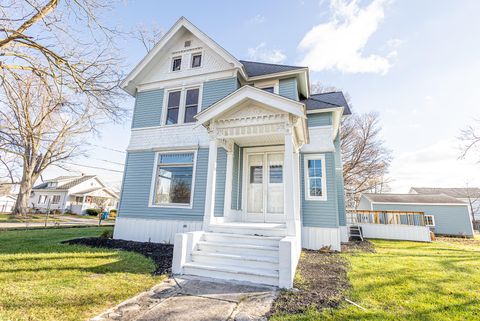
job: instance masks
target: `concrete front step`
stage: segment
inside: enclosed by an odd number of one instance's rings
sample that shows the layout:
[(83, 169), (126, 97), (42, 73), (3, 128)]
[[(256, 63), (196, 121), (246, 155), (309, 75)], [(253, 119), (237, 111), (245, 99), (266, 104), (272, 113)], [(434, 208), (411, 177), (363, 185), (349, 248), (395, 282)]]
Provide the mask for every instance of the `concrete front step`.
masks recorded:
[(209, 225), (209, 231), (216, 233), (220, 233), (235, 234), (257, 236), (272, 236), (283, 237), (287, 235), (285, 224), (239, 224), (226, 223), (222, 224)]
[(220, 265), (241, 266), (245, 266), (258, 269), (265, 269), (271, 271), (278, 271), (279, 265), (278, 258), (274, 257), (258, 256), (247, 255), (231, 254), (213, 252), (197, 251), (192, 252), (192, 262), (207, 265)]
[(278, 253), (279, 249), (278, 246), (272, 246), (254, 245), (246, 244), (224, 243), (204, 241), (199, 241), (197, 244), (197, 249), (200, 251), (211, 252), (215, 252), (220, 253), (229, 254), (233, 253), (241, 255), (250, 255), (271, 257), (278, 258)]
[(256, 245), (278, 247), (279, 241), (283, 238), (280, 236), (262, 236), (246, 235), (226, 233), (219, 233), (205, 232), (203, 239), (204, 241), (220, 243), (230, 243), (237, 244)]
[(223, 279), (228, 280), (245, 281), (260, 284), (278, 286), (278, 280), (279, 278), (278, 271), (273, 271), (265, 269), (255, 269), (238, 266), (207, 264), (201, 264), (194, 262), (190, 262), (184, 264), (184, 274), (194, 275), (206, 277)]

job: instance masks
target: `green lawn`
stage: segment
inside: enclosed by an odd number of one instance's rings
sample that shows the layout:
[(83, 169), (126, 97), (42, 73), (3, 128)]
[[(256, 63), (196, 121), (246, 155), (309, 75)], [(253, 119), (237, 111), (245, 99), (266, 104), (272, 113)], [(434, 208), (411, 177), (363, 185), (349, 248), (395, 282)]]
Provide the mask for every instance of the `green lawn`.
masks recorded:
[(54, 229), (0, 232), (0, 320), (86, 320), (132, 296), (149, 288), (160, 281), (162, 277), (155, 277), (150, 274), (154, 269), (154, 263), (140, 254), (106, 249), (97, 249), (81, 246), (60, 244), (60, 241), (80, 237), (98, 236), (106, 228), (69, 228), (67, 229)]
[(326, 310), (319, 312), (312, 308), (309, 312), (302, 315), (276, 316), (271, 320), (428, 320), (480, 320), (480, 240), (441, 239), (432, 243), (423, 243), (373, 240), (377, 253), (367, 253), (363, 252), (343, 254), (350, 263), (348, 276), (353, 288), (346, 297), (367, 309), (367, 312), (345, 302), (339, 308)]

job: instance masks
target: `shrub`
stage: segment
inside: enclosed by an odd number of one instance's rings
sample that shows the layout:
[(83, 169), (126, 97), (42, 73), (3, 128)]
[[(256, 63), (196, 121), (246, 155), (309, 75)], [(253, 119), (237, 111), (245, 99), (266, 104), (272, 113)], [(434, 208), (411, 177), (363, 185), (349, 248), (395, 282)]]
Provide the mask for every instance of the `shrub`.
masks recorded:
[(57, 215), (61, 214), (61, 211), (58, 209), (52, 209), (54, 210), (50, 210), (50, 214)]
[(64, 214), (73, 214), (72, 210), (70, 209), (65, 209)]
[(109, 239), (113, 238), (113, 230), (111, 229), (107, 229), (102, 232), (100, 237), (105, 238), (109, 238)]
[(86, 209), (85, 213), (90, 216), (98, 216), (101, 212), (101, 210), (100, 209), (92, 208), (88, 208), (90, 209)]
[(111, 211), (110, 209), (109, 216), (109, 217), (114, 218), (115, 218), (117, 214), (117, 210), (116, 209), (112, 209)]

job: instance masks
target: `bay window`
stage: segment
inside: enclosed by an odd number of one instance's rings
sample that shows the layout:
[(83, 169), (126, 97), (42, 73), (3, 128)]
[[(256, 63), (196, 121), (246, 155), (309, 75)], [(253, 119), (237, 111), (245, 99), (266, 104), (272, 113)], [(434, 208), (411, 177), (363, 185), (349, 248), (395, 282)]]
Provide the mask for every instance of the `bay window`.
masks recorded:
[(326, 182), (325, 157), (323, 154), (317, 154), (315, 155), (305, 155), (304, 160), (305, 193), (305, 199), (310, 200), (327, 200)]
[(194, 168), (195, 152), (170, 153), (161, 153), (157, 154), (157, 164), (155, 172), (154, 191), (153, 189), (152, 205), (176, 206), (191, 206), (193, 197), (194, 175)]

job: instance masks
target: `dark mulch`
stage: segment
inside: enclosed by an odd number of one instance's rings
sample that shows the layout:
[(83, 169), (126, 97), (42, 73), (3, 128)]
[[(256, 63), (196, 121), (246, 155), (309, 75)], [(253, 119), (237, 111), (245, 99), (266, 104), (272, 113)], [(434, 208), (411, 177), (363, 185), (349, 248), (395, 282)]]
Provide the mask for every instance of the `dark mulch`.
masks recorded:
[[(326, 251), (314, 251), (304, 250), (297, 268), (297, 272), (294, 283), (295, 289), (290, 291), (285, 290), (281, 292), (275, 301), (269, 315), (278, 314), (296, 314), (306, 312), (309, 308), (314, 307), (320, 310), (324, 308), (335, 308), (344, 300), (347, 290), (351, 287), (347, 277), (348, 261), (338, 253)], [(349, 252), (375, 252), (373, 245), (367, 241), (361, 242), (349, 242), (342, 245), (342, 251)]]
[(171, 269), (173, 254), (173, 244), (166, 244), (120, 240), (100, 237), (92, 237), (90, 238), (82, 238), (64, 241), (63, 243), (90, 246), (100, 248), (106, 248), (136, 252), (152, 259), (155, 263), (156, 269), (152, 274), (157, 275), (171, 273)]

